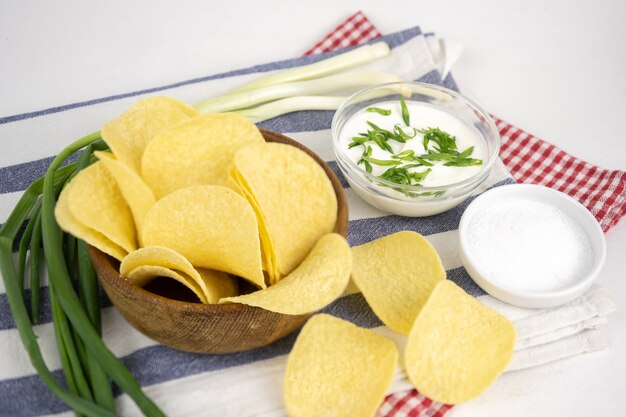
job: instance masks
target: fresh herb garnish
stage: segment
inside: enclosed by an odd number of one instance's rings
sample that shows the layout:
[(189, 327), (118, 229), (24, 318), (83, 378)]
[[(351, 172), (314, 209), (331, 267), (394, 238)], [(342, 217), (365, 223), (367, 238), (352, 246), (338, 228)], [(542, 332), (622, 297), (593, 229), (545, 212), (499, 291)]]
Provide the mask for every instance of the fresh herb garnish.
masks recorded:
[(369, 107), (365, 110), (368, 112), (374, 112), (384, 116), (388, 116), (391, 114), (391, 110), (390, 109), (386, 109), (375, 107)]
[(438, 128), (427, 128), (429, 129), (417, 130), (424, 135), (423, 141), (423, 145), (426, 150), (428, 150), (429, 143), (433, 141), (436, 145), (434, 148), (435, 151), (439, 153), (449, 153), (457, 150), (456, 141), (456, 137), (451, 135), (447, 132), (443, 131)]
[(401, 167), (396, 167), (390, 168), (383, 173), (380, 177), (381, 178), (391, 182), (404, 185), (420, 185), (420, 182), (431, 172), (430, 168), (422, 172), (410, 172), (408, 166), (403, 166)]
[[(482, 165), (482, 160), (471, 157), (475, 147), (471, 146), (459, 153), (455, 136), (438, 128), (430, 128), (423, 129), (411, 128), (408, 108), (403, 97), (400, 97), (402, 118), (406, 126), (413, 130), (412, 134), (406, 132), (406, 128), (396, 123), (392, 131), (385, 129), (370, 121), (366, 122), (369, 128), (366, 132), (352, 138), (348, 148), (363, 146), (364, 151), (357, 165), (363, 165), (368, 173), (372, 173), (374, 165), (389, 168), (382, 173), (379, 178), (401, 185), (420, 186), (422, 182), (432, 170), (428, 168), (420, 172), (413, 170), (417, 168), (430, 167), (437, 165), (464, 167)], [(414, 150), (405, 150), (396, 154), (388, 141), (393, 140), (400, 143), (405, 143), (414, 137), (420, 132), (423, 136), (422, 143), (426, 152), (418, 156)], [(367, 142), (373, 142), (382, 150), (388, 152), (391, 159), (382, 159), (372, 157), (373, 148)], [(422, 193), (415, 193), (400, 188), (390, 187), (409, 196), (440, 195), (444, 192)], [(365, 111), (378, 113), (386, 116), (390, 114), (390, 110), (373, 107), (368, 107)]]
[(401, 108), (402, 117), (404, 122), (406, 126), (410, 126), (410, 120), (409, 113), (404, 97), (400, 96)]
[(363, 155), (361, 159), (374, 164), (381, 166), (396, 166), (402, 164), (402, 161), (396, 160), (385, 160), (369, 157), (371, 156), (367, 156)]

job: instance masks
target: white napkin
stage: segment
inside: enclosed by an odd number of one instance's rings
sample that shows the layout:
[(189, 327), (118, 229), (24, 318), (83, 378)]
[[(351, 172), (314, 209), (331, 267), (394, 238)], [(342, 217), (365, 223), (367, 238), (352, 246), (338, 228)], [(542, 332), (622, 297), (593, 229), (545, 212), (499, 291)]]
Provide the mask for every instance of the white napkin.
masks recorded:
[(481, 301), (498, 311), (512, 321), (517, 331), (517, 337), (514, 357), (508, 368), (509, 371), (528, 368), (579, 354), (604, 349), (609, 345), (606, 331), (607, 316), (616, 309), (615, 304), (604, 287), (595, 284), (588, 292), (571, 302), (553, 309), (537, 310), (524, 309), (506, 304), (488, 296), (480, 297)]

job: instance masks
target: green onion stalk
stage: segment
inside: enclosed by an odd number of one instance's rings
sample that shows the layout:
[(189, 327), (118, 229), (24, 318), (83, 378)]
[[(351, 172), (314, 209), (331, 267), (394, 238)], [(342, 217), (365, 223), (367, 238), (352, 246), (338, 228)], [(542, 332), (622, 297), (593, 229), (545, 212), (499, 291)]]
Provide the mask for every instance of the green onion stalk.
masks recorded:
[[(76, 416), (103, 417), (116, 416), (112, 382), (126, 393), (147, 417), (165, 417), (164, 413), (143, 391), (133, 375), (107, 347), (101, 337), (99, 290), (96, 275), (89, 257), (87, 244), (62, 231), (57, 224), (54, 212), (57, 199), (63, 188), (79, 171), (95, 161), (94, 151), (108, 149), (99, 132), (94, 132), (72, 143), (53, 159), (44, 177), (33, 182), (25, 191), (0, 231), (0, 269), (11, 311), (21, 340), (34, 368), (48, 388), (59, 398), (75, 411)], [(333, 94), (339, 91), (345, 95), (346, 89), (399, 80), (393, 74), (357, 72), (338, 73), (383, 57), (389, 53), (389, 47), (381, 42), (373, 45), (368, 45), (316, 63), (276, 73), (244, 85), (223, 96), (203, 101), (195, 106), (201, 113), (232, 111), (258, 122), (290, 112), (304, 110), (335, 110), (346, 97)], [(43, 271), (42, 252), (47, 271), (54, 331), (66, 384), (60, 383), (45, 363), (33, 327), (40, 319), (40, 276)], [(25, 296), (26, 265), (28, 264), (31, 308), (28, 312)], [(18, 257), (12, 254), (24, 224), (25, 228), (18, 246)], [(67, 158), (82, 151), (76, 162), (67, 163)]]

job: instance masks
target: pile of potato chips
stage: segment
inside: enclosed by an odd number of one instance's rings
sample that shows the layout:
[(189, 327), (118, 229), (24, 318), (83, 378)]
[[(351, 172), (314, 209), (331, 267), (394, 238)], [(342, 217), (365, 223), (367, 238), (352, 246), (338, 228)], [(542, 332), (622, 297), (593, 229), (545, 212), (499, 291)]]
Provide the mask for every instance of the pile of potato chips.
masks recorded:
[[(255, 125), (234, 114), (199, 115), (194, 109), (174, 99), (159, 97), (142, 100), (102, 128), (102, 135), (112, 152), (97, 152), (98, 161), (82, 171), (63, 189), (54, 212), (60, 227), (120, 261), (120, 274), (132, 283), (143, 287), (157, 277), (168, 277), (188, 287), (202, 304), (239, 303), (289, 315), (313, 313), (343, 295), (349, 283), (361, 292), (373, 311), (388, 328), (408, 337), (402, 360), (407, 376), (421, 393), (442, 403), (459, 403), (478, 396), (503, 372), (512, 356), (516, 332), (510, 322), (448, 281), (438, 254), (426, 239), (415, 232), (399, 232), (350, 249), (344, 237), (333, 233), (337, 220), (337, 198), (331, 182), (320, 165), (300, 149), (285, 144), (267, 143)], [(374, 416), (392, 381), (399, 358), (397, 346), (384, 336), (329, 315), (317, 314), (303, 328), (288, 359), (284, 383), (284, 401), (291, 417), (328, 416)], [(257, 289), (240, 295), (238, 283), (243, 278)]]
[[(351, 253), (344, 238), (333, 233), (337, 219), (337, 198), (331, 182), (322, 167), (310, 156), (296, 147), (279, 143), (267, 143), (256, 126), (243, 117), (232, 114), (198, 114), (196, 110), (177, 100), (163, 97), (155, 97), (139, 101), (118, 118), (107, 123), (100, 132), (112, 152), (95, 152), (98, 161), (82, 171), (65, 187), (58, 200), (55, 214), (60, 227), (120, 261), (120, 274), (133, 284), (144, 286), (158, 277), (167, 277), (184, 285), (203, 303), (238, 303), (260, 306), (268, 310), (289, 314), (310, 313), (328, 304), (342, 294), (348, 282), (351, 269)], [(260, 290), (246, 295), (239, 294), (238, 279), (244, 279)]]
[[(421, 394), (439, 402), (453, 404), (467, 401), (481, 394), (504, 370), (512, 357), (516, 330), (508, 320), (466, 293), (454, 283), (445, 279), (445, 271), (435, 250), (425, 238), (415, 232), (398, 232), (351, 249), (353, 261), (351, 279), (375, 313), (385, 325), (399, 334), (407, 336), (401, 363), (409, 379)], [(284, 402), (291, 417), (335, 416), (370, 417), (375, 415), (391, 384), (398, 362), (398, 349), (392, 341), (370, 330), (360, 328), (344, 320), (319, 313), (307, 322), (297, 340), (289, 357), (284, 382)]]

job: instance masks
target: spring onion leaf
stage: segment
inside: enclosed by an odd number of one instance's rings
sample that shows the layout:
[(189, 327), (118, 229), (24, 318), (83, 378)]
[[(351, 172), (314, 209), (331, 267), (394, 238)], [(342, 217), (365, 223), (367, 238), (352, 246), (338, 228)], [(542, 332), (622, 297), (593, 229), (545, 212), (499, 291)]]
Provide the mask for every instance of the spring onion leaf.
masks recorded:
[(369, 107), (365, 110), (368, 112), (372, 112), (377, 113), (384, 116), (388, 116), (391, 115), (391, 111), (390, 109), (386, 109), (375, 107)]
[(402, 164), (402, 161), (396, 160), (383, 160), (375, 158), (373, 158), (369, 156), (361, 156), (363, 160), (376, 165), (383, 166), (396, 166)]
[(239, 91), (208, 99), (195, 104), (194, 106), (200, 113), (210, 113), (225, 112), (244, 109), (276, 100), (290, 97), (320, 95), (347, 89), (354, 89), (386, 83), (401, 81), (396, 75), (378, 72), (356, 72), (352, 73), (342, 73), (316, 79), (290, 82), (286, 83), (261, 87), (251, 91)]
[(405, 101), (403, 96), (400, 96), (401, 110), (402, 114), (402, 118), (406, 126), (410, 126), (410, 120), (408, 108)]
[(231, 92), (239, 92), (255, 90), (261, 87), (265, 87), (289, 82), (313, 79), (339, 72), (354, 67), (365, 64), (386, 56), (390, 54), (390, 47), (384, 42), (377, 42), (377, 43), (360, 47), (348, 52), (307, 65), (286, 70), (261, 78), (236, 88)]

